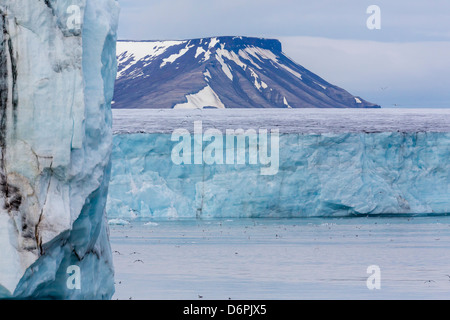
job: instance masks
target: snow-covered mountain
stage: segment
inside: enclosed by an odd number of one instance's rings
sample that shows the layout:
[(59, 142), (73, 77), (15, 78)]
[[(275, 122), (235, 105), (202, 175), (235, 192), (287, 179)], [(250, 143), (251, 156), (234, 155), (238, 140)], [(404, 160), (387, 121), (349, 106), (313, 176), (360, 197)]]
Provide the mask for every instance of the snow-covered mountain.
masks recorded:
[(115, 88), (114, 108), (301, 108), (373, 108), (378, 106), (331, 84), (293, 61), (283, 53), (281, 43), (277, 40), (243, 37), (215, 37), (180, 41), (119, 41), (117, 45), (118, 73)]

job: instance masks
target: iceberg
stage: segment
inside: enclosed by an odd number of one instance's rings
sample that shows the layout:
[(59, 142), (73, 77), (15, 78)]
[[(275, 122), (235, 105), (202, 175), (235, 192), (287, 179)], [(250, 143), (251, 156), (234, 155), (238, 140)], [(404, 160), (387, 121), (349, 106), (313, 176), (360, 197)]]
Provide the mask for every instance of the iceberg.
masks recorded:
[[(0, 242), (2, 246), (0, 253), (0, 298), (29, 299), (108, 299), (114, 294), (113, 266), (105, 210), (110, 174), (110, 162), (112, 139), (112, 115), (110, 109), (117, 67), (115, 53), (119, 8), (116, 0), (0, 0), (0, 84), (1, 88), (0, 101)], [(75, 286), (69, 283), (77, 270), (81, 273)]]
[[(129, 220), (139, 219), (268, 218), (334, 217), (381, 215), (433, 215), (450, 213), (450, 131), (449, 112), (444, 110), (337, 110), (265, 110), (259, 111), (243, 110), (173, 111), (115, 110), (111, 181), (107, 205), (108, 217)], [(172, 152), (179, 142), (173, 141), (171, 131), (183, 127), (191, 133), (197, 120), (203, 120), (204, 127), (224, 132), (229, 129), (242, 129), (279, 128), (279, 164), (277, 174), (261, 175), (261, 168), (268, 167), (258, 162), (251, 164), (248, 156), (245, 164), (215, 164), (173, 161)], [(209, 146), (205, 142), (202, 149), (192, 149), (189, 156), (194, 159)], [(235, 153), (243, 152), (249, 154), (249, 141), (244, 145), (236, 145)], [(195, 136), (190, 134), (191, 145), (195, 144)], [(223, 159), (229, 153), (223, 149)]]

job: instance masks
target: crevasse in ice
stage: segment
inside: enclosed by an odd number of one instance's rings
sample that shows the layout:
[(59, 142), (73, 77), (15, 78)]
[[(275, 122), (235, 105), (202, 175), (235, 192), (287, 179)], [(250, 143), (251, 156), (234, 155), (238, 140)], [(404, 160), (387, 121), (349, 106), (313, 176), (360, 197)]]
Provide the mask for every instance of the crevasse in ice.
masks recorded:
[[(110, 108), (116, 71), (115, 46), (119, 8), (116, 0), (0, 0), (0, 87), (0, 146), (1, 150), (0, 175), (0, 244), (0, 298), (110, 298), (114, 292), (112, 259), (105, 213), (105, 207), (110, 171), (110, 160), (112, 136), (111, 126), (112, 118)], [(72, 266), (77, 266), (81, 272), (78, 286), (70, 286)]]

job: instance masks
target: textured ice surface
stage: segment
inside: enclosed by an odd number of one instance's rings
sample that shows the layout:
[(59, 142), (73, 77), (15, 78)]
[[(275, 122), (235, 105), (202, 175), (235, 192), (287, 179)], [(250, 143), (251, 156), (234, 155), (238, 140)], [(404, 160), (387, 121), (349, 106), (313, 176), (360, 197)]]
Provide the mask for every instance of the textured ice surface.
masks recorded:
[[(31, 298), (109, 298), (113, 293), (113, 271), (105, 213), (105, 206), (109, 177), (112, 134), (111, 127), (112, 118), (110, 108), (116, 71), (115, 47), (119, 4), (114, 0), (0, 0), (0, 32), (1, 137), (0, 244), (0, 297)], [(70, 290), (67, 285), (67, 268), (74, 264), (81, 268), (81, 290)]]
[[(328, 110), (324, 111), (310, 110), (283, 110), (221, 111), (217, 110), (193, 112), (115, 110), (115, 132), (146, 132), (129, 134), (116, 134), (114, 138), (112, 175), (107, 210), (110, 217), (128, 219), (141, 217), (150, 218), (281, 217), (339, 216), (389, 214), (450, 214), (450, 140), (449, 111), (435, 110)], [(279, 128), (281, 132), (279, 146), (279, 172), (272, 176), (260, 175), (261, 165), (177, 165), (172, 162), (171, 153), (176, 142), (171, 141), (170, 129), (181, 128), (192, 130), (194, 120), (202, 120), (205, 128), (212, 127), (220, 129)]]

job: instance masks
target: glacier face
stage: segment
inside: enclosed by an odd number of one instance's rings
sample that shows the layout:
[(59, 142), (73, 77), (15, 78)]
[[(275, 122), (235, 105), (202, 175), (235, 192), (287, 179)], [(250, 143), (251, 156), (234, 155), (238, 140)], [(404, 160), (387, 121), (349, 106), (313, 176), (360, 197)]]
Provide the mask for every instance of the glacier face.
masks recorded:
[[(0, 0), (1, 32), (0, 39), (0, 84), (1, 88), (0, 111), (1, 182), (0, 199), (0, 241), (4, 249), (0, 252), (0, 297), (29, 298), (108, 298), (113, 295), (113, 269), (105, 213), (105, 207), (110, 171), (110, 160), (112, 137), (112, 117), (110, 109), (116, 72), (115, 44), (119, 9), (116, 0)], [(73, 264), (81, 268), (81, 290), (71, 290), (67, 285), (67, 268)]]
[[(107, 209), (109, 218), (132, 220), (136, 219), (266, 217), (294, 217), (402, 214), (450, 214), (450, 127), (448, 111), (375, 111), (366, 117), (376, 121), (371, 123), (356, 110), (342, 111), (334, 113), (326, 112), (293, 110), (281, 119), (269, 111), (252, 115), (251, 111), (217, 113), (218, 110), (190, 112), (184, 114), (155, 111), (151, 113), (163, 123), (167, 131), (159, 133), (152, 128), (160, 126), (153, 122), (153, 116), (142, 116), (148, 112), (141, 110), (134, 113), (122, 110), (116, 114), (112, 161), (112, 172)], [(245, 124), (252, 123), (255, 129), (277, 127), (281, 132), (279, 139), (279, 169), (277, 175), (261, 175), (262, 165), (247, 165), (207, 164), (176, 165), (172, 160), (171, 153), (177, 142), (171, 141), (170, 128), (178, 123), (189, 129), (196, 119), (203, 119), (206, 127), (222, 130), (229, 128), (249, 128)], [(378, 127), (387, 132), (366, 132)], [(323, 127), (330, 131), (333, 125), (336, 132), (323, 132)], [(131, 126), (134, 122), (132, 133), (126, 133)], [(212, 114), (219, 116), (215, 121)], [(263, 123), (252, 122), (256, 119)]]

